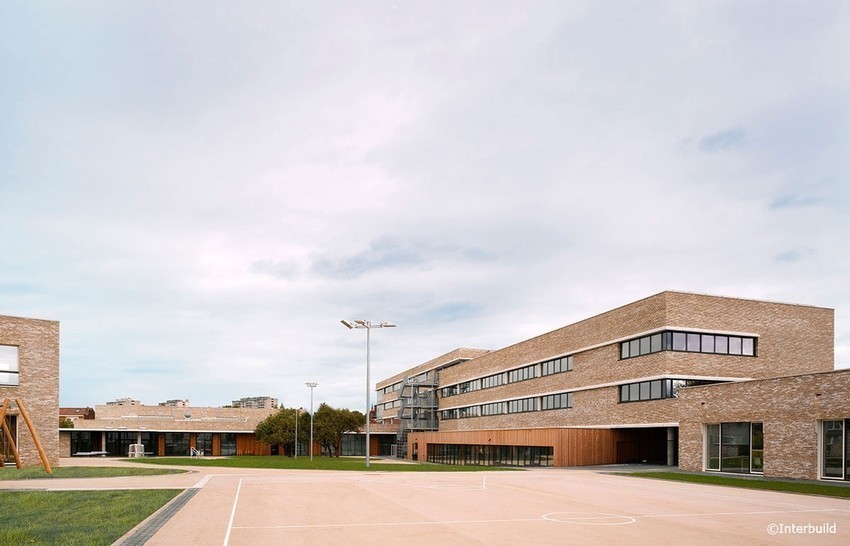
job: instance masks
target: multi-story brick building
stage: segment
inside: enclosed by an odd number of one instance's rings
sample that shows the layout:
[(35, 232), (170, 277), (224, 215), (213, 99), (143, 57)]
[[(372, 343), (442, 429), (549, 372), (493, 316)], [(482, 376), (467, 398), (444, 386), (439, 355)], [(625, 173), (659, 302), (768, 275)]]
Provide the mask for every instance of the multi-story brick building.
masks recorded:
[[(808, 478), (850, 476), (850, 436), (845, 438), (850, 416), (850, 370), (834, 372), (834, 311), (824, 308), (667, 291), (496, 351), (459, 349), (377, 383), (379, 420), (399, 423), (398, 452), (414, 459), (465, 464), (572, 465), (644, 461), (680, 465), (686, 469), (748, 472)], [(796, 409), (810, 406), (818, 410), (804, 416)], [(803, 458), (808, 460), (792, 470), (788, 466)]]
[[(59, 405), (59, 322), (4, 316), (0, 316), (0, 406), (7, 398), (6, 423), (17, 447), (22, 465), (33, 466), (43, 464), (34, 439), (22, 416), (16, 400), (20, 400), (31, 422), (50, 465), (56, 465), (60, 456), (58, 427)], [(0, 430), (0, 459), (8, 463), (14, 460), (12, 446), (5, 434)]]

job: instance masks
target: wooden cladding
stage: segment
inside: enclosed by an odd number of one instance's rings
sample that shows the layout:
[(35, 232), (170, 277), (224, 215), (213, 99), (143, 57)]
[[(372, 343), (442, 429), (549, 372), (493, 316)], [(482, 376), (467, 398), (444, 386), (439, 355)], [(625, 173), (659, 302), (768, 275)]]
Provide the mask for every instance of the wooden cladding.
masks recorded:
[[(550, 428), (544, 429), (462, 431), (428, 432), (412, 433), (409, 438), (409, 458), (415, 450), (419, 461), (427, 460), (428, 444), (498, 445), (503, 446), (530, 446), (553, 447), (553, 466), (581, 466), (605, 464), (613, 464), (617, 462), (617, 434), (615, 430), (607, 429)], [(412, 449), (415, 442), (416, 450)]]

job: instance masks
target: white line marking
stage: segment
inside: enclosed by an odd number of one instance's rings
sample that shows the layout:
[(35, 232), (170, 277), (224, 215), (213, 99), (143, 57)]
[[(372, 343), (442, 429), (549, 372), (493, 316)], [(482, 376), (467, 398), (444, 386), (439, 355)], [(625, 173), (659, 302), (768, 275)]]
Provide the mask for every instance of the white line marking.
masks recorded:
[[(684, 513), (680, 514), (636, 515), (627, 515), (587, 513), (580, 513), (576, 512), (559, 514), (582, 514), (582, 517), (571, 517), (556, 520), (558, 513), (545, 514), (541, 517), (508, 519), (430, 521), (408, 522), (392, 522), (321, 524), (261, 525), (255, 526), (233, 526), (232, 529), (312, 529), (362, 527), (381, 527), (404, 526), (481, 524), (531, 522), (540, 522), (547, 521), (556, 523), (602, 525), (619, 525), (635, 523), (637, 519), (646, 519), (676, 517), (733, 516), (747, 516), (754, 515), (829, 512), (840, 511), (833, 509), (817, 509), (815, 510), (759, 511), (747, 512)], [(601, 520), (612, 520), (621, 519), (625, 521), (606, 523)], [(598, 524), (590, 520), (600, 520)]]
[(200, 489), (204, 487), (209, 481), (211, 479), (212, 475), (207, 475), (194, 484), (191, 488), (192, 489)]
[(540, 518), (522, 518), (520, 519), (501, 519), (479, 520), (437, 521), (405, 522), (387, 522), (365, 523), (335, 524), (286, 525), (252, 526), (239, 526), (233, 528), (240, 529), (295, 529), (328, 528), (362, 527), (405, 526), (430, 525), (482, 524), (491, 523), (507, 523), (544, 521)]
[(242, 484), (242, 479), (240, 478), (235, 496), (230, 518), (228, 525), (226, 534), (224, 540), (224, 546), (228, 546), (231, 532), (235, 515), (240, 492)]

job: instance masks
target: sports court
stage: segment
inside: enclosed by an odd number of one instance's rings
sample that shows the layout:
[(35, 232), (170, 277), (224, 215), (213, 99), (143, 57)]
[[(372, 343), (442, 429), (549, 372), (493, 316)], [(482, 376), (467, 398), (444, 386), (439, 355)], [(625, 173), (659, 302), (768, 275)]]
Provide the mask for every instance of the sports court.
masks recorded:
[(272, 473), (213, 473), (202, 475), (195, 485), (197, 492), (146, 544), (212, 544), (235, 545), (262, 544), (531, 544), (597, 543), (636, 544), (660, 541), (699, 544), (850, 544), (850, 500), (798, 495), (616, 476), (596, 471), (565, 469), (537, 469), (521, 472), (373, 473), (279, 471)]

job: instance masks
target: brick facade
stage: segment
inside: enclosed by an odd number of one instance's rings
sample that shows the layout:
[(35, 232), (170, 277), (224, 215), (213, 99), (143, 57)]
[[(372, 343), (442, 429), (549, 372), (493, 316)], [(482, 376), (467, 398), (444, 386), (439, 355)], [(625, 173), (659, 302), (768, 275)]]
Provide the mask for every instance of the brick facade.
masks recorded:
[[(58, 427), (59, 405), (59, 322), (52, 321), (4, 316), (0, 316), (0, 345), (18, 346), (19, 386), (0, 386), (0, 405), (5, 398), (20, 399), (35, 428), (42, 446), (51, 465), (58, 464), (60, 450)], [(33, 439), (25, 422), (20, 416), (20, 412), (12, 402), (6, 414), (17, 415), (17, 444), (22, 464), (26, 466), (38, 466), (42, 463)]]
[[(764, 421), (765, 475), (817, 478), (818, 419), (850, 419), (850, 372), (834, 372), (834, 310), (826, 308), (667, 291), (498, 350), (481, 353), (467, 361), (440, 370), (439, 389), (571, 355), (573, 370), (439, 397), (439, 410), (444, 412), (531, 397), (539, 403), (544, 395), (572, 392), (572, 408), (489, 415), (440, 419), (438, 432), (420, 432), (410, 436), (423, 444), (442, 442), (467, 445), (484, 431), (520, 435), (539, 430), (538, 439), (559, 437), (551, 431), (584, 428), (612, 429), (616, 460), (644, 460), (643, 452), (672, 461), (678, 454), (682, 469), (703, 470), (703, 427), (706, 422)], [(756, 352), (751, 356), (667, 350), (621, 359), (621, 342), (663, 331), (738, 336), (755, 340)], [(654, 400), (620, 402), (620, 387), (625, 384), (665, 379), (720, 382), (713, 385), (681, 388), (680, 395)], [(379, 388), (433, 365), (432, 361), (377, 383)], [(597, 463), (611, 462), (609, 457), (602, 457)], [(638, 445), (652, 443), (648, 450)]]
[(679, 427), (680, 468), (691, 471), (704, 470), (704, 425), (727, 422), (762, 422), (764, 429), (764, 476), (817, 479), (819, 475), (819, 450), (820, 422), (824, 420), (850, 419), (850, 369), (828, 372), (704, 387), (683, 388), (679, 398), (682, 415)]

